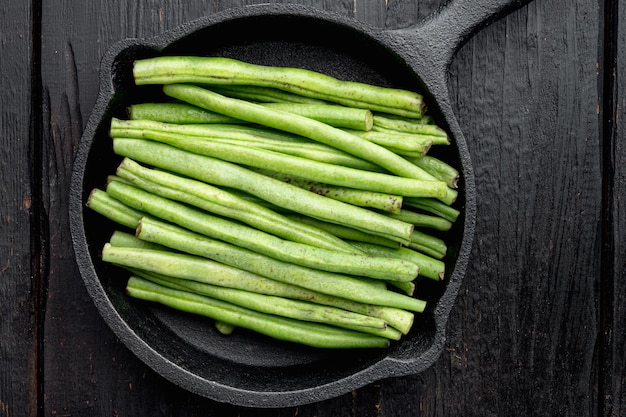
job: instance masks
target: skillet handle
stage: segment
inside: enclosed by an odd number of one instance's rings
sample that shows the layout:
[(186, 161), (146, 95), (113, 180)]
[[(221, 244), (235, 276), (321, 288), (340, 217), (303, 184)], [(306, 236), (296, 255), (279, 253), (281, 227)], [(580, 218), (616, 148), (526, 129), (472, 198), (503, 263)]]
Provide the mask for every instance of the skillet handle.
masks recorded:
[(407, 28), (392, 31), (417, 48), (422, 49), (421, 58), (427, 57), (431, 65), (435, 66), (435, 70), (446, 70), (455, 54), (473, 35), (506, 15), (520, 8), (533, 0), (451, 0), (421, 23)]

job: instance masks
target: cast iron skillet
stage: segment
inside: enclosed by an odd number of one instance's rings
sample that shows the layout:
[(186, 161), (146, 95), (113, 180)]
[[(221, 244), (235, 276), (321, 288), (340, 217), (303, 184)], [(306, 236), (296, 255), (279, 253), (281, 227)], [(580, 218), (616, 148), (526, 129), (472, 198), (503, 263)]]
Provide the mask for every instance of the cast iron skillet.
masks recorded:
[[(451, 107), (446, 83), (448, 66), (459, 47), (476, 31), (524, 4), (528, 0), (455, 0), (417, 26), (398, 30), (372, 29), (350, 18), (308, 7), (274, 4), (233, 9), (190, 22), (150, 40), (128, 39), (113, 46), (102, 60), (99, 96), (85, 130), (76, 156), (71, 188), (70, 215), (72, 236), (78, 265), (89, 293), (106, 322), (132, 352), (163, 377), (192, 392), (222, 402), (253, 407), (284, 407), (319, 401), (343, 394), (377, 380), (417, 373), (431, 365), (443, 350), (446, 322), (462, 281), (470, 253), (475, 224), (475, 189), (471, 163), (465, 141)], [(113, 173), (120, 159), (113, 154), (107, 129), (111, 116), (124, 117), (127, 104), (159, 98), (156, 88), (134, 86), (131, 70), (133, 60), (162, 54), (216, 55), (232, 57), (255, 63), (309, 68), (341, 78), (422, 91), (425, 95), (430, 115), (451, 134), (453, 144), (437, 155), (459, 168), (462, 174), (458, 204), (463, 214), (446, 239), (451, 250), (446, 259), (447, 275), (443, 283), (421, 282), (416, 296), (429, 300), (429, 309), (417, 317), (414, 329), (403, 340), (384, 350), (348, 351), (317, 350), (275, 341), (240, 330), (227, 337), (217, 334), (210, 321), (131, 300), (124, 293), (125, 273), (100, 261), (100, 250), (116, 226), (85, 208), (86, 197), (93, 187), (104, 187), (106, 176)]]

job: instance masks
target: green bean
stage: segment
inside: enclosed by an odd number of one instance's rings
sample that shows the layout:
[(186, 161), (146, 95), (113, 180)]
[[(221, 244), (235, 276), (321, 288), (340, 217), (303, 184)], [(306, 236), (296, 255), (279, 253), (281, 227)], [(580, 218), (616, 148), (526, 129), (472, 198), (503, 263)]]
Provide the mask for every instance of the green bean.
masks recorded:
[(180, 124), (147, 119), (137, 119), (125, 120), (113, 117), (111, 120), (110, 127), (110, 136), (120, 136), (135, 131), (140, 135), (142, 131), (160, 131), (170, 133), (178, 133), (187, 136), (193, 136), (205, 138), (226, 138), (251, 141), (257, 141), (272, 140), (282, 144), (287, 143), (303, 144), (304, 143), (314, 143), (309, 140), (300, 136), (276, 130), (244, 124), (200, 123)]
[(208, 88), (218, 93), (225, 96), (247, 100), (254, 102), (267, 103), (290, 103), (313, 104), (329, 104), (328, 101), (305, 96), (269, 87), (263, 87), (251, 85), (212, 85)]
[(114, 117), (111, 122), (110, 137), (144, 138), (147, 131), (154, 135), (161, 135), (165, 132), (197, 137), (226, 143), (241, 144), (246, 146), (264, 149), (324, 162), (370, 171), (378, 171), (382, 169), (376, 165), (345, 152), (327, 145), (283, 132), (263, 129), (257, 127), (219, 124), (182, 124), (167, 123), (154, 120), (121, 120)]
[[(373, 123), (373, 116), (369, 110), (353, 108), (331, 104), (321, 104), (277, 102), (262, 103), (267, 107), (301, 115), (336, 127), (340, 127), (364, 131), (371, 130)], [(245, 121), (205, 110), (185, 103), (141, 103), (129, 105), (128, 112), (130, 119), (135, 120), (144, 119), (171, 123), (184, 124), (219, 123), (247, 123)]]
[[(302, 267), (270, 258), (257, 253), (217, 241), (177, 228), (169, 228), (162, 223), (152, 221), (143, 223), (138, 235), (140, 239), (166, 246), (183, 252), (180, 256), (163, 251), (152, 251), (133, 248), (118, 248), (106, 246), (103, 252), (103, 260), (116, 264), (191, 280), (289, 298), (313, 301), (320, 304), (328, 304), (317, 299), (329, 300), (323, 294), (357, 302), (404, 309), (419, 312), (423, 311), (425, 305), (424, 301), (401, 295), (375, 286), (356, 278)], [(332, 306), (360, 313), (362, 311), (338, 305), (336, 300)], [(253, 260), (258, 263), (254, 265), (246, 264), (246, 260)]]
[(394, 328), (406, 335), (413, 324), (414, 314), (406, 310), (386, 305), (372, 304), (371, 300), (380, 300), (386, 304), (397, 304), (397, 299), (394, 295), (390, 302), (387, 298), (389, 294), (379, 288), (363, 287), (364, 283), (360, 279), (355, 290), (366, 290), (366, 297), (353, 296), (349, 298), (337, 296), (314, 290), (308, 288), (329, 288), (324, 286), (326, 282), (351, 280), (351, 278), (279, 261), (239, 247), (211, 239), (176, 226), (164, 223), (154, 219), (144, 218), (138, 231), (138, 243), (128, 239), (121, 241), (109, 241), (123, 247), (142, 247), (144, 243), (149, 243), (214, 260), (270, 279), (271, 286), (267, 285), (263, 288), (264, 293), (293, 299), (304, 300), (334, 307), (382, 319)]
[[(448, 144), (449, 142), (448, 136), (446, 132), (435, 124), (431, 124), (428, 120), (400, 117), (388, 114), (375, 113), (373, 118), (374, 130), (383, 131), (401, 132), (413, 134), (418, 134), (432, 136), (441, 138), (442, 143)], [(437, 139), (433, 139), (433, 143), (440, 143)]]
[(393, 256), (413, 262), (419, 266), (420, 270), (420, 275), (435, 280), (442, 280), (445, 275), (445, 264), (439, 260), (411, 249), (403, 247), (395, 249), (367, 243), (363, 242), (352, 242), (357, 248), (373, 255), (374, 256)]
[(430, 235), (419, 230), (414, 230), (412, 235), (411, 242), (407, 247), (412, 248), (421, 249), (421, 251), (437, 259), (442, 259), (445, 255), (447, 251), (447, 245), (443, 239)]
[(169, 249), (161, 245), (143, 240), (138, 238), (133, 234), (132, 234), (118, 230), (115, 230), (109, 239), (109, 243), (113, 246), (118, 247), (128, 247), (142, 249), (160, 250), (164, 251)]
[(417, 274), (417, 267), (409, 262), (400, 262), (396, 259), (390, 258), (373, 257), (357, 254), (339, 252), (285, 240), (251, 227), (211, 215), (206, 212), (152, 194), (135, 187), (118, 182), (112, 182), (107, 187), (107, 191), (110, 195), (133, 208), (144, 211), (152, 215), (179, 225), (207, 236), (226, 241), (285, 261), (323, 270), (387, 280), (411, 281)]
[(201, 282), (208, 284), (260, 293), (273, 293), (275, 287), (281, 288), (284, 284), (278, 284), (271, 279), (254, 274), (247, 271), (202, 257), (190, 255), (185, 253), (177, 253), (170, 250), (157, 250), (138, 247), (116, 246), (109, 242), (104, 245), (102, 252), (102, 261), (129, 268), (134, 268)]
[(190, 82), (196, 84), (239, 85), (249, 85), (275, 88), (308, 97), (334, 102), (352, 107), (358, 107), (413, 117), (422, 117), (424, 105), (421, 95), (410, 91), (381, 87), (359, 82), (344, 81), (321, 73), (299, 68), (283, 68), (251, 64), (232, 59), (217, 57), (162, 56), (160, 57), (138, 60), (134, 62), (133, 74), (136, 85), (149, 84), (166, 84)]
[(441, 181), (420, 180), (361, 170), (313, 161), (307, 159), (275, 152), (190, 137), (150, 131), (143, 131), (143, 137), (176, 147), (180, 149), (234, 163), (263, 169), (267, 169), (290, 175), (298, 175), (314, 181), (335, 185), (376, 192), (383, 192), (405, 196), (420, 197), (444, 197), (448, 187)]
[(230, 163), (180, 150), (170, 146), (144, 140), (115, 138), (113, 143), (114, 151), (122, 156), (210, 183), (237, 189), (261, 198), (279, 207), (334, 223), (346, 225), (378, 235), (382, 235), (404, 244), (409, 244), (413, 226), (407, 223), (388, 218), (382, 214), (323, 197), (302, 189), (251, 171)]
[(216, 328), (221, 334), (228, 335), (232, 334), (235, 330), (236, 326), (229, 323), (221, 322), (223, 321), (216, 320), (215, 322), (215, 326)]
[(415, 134), (392, 133), (376, 131), (357, 131), (353, 130), (348, 132), (384, 147), (392, 150), (397, 153), (400, 152), (407, 154), (413, 154), (423, 156), (428, 152), (433, 144), (432, 138)]
[(446, 231), (450, 230), (452, 226), (452, 222), (449, 221), (438, 216), (429, 215), (405, 209), (401, 209), (398, 213), (388, 213), (387, 216), (410, 223), (418, 227), (430, 228), (441, 231)]
[(107, 184), (113, 181), (117, 181), (124, 182), (124, 183), (132, 185), (132, 182), (116, 174), (110, 174), (112, 175), (108, 175), (107, 178), (106, 184)]
[(125, 287), (129, 295), (135, 298), (159, 303), (178, 310), (205, 316), (226, 323), (239, 327), (249, 329), (276, 339), (298, 343), (320, 348), (383, 348), (389, 346), (389, 340), (382, 337), (316, 323), (305, 322), (256, 312), (218, 300), (184, 291), (164, 287), (144, 279), (132, 276)]
[(381, 168), (374, 164), (334, 148), (318, 143), (278, 143), (267, 140), (263, 141), (252, 141), (248, 142), (240, 141), (228, 141), (227, 139), (211, 138), (211, 141), (235, 144), (272, 151), (320, 162), (367, 171), (380, 172)]
[(407, 247), (417, 252), (421, 253), (434, 259), (440, 260), (444, 258), (445, 254), (422, 243), (418, 242), (413, 242)]
[(437, 200), (430, 198), (418, 198), (420, 197), (412, 198), (408, 197), (403, 199), (403, 203), (404, 205), (422, 210), (438, 216), (451, 222), (455, 222), (460, 214), (459, 210), (453, 207), (447, 205)]
[(387, 149), (405, 158), (419, 158), (424, 156), (425, 154), (422, 152), (417, 152), (405, 150), (388, 146), (386, 146)]
[(440, 159), (434, 157), (426, 154), (425, 156), (417, 158), (406, 158), (438, 179), (445, 182), (449, 187), (456, 188), (458, 187), (459, 174), (458, 170)]
[(418, 179), (432, 179), (432, 176), (413, 164), (383, 147), (340, 129), (297, 115), (270, 109), (260, 105), (236, 99), (229, 98), (196, 86), (180, 84), (170, 84), (163, 87), (164, 93), (170, 96), (206, 109), (295, 134), (330, 145), (376, 164), (399, 176)]
[(411, 297), (414, 293), (416, 285), (414, 281), (412, 282), (407, 282), (389, 281), (388, 284), (393, 286), (394, 287), (395, 287), (403, 293)]
[(173, 174), (144, 167), (126, 157), (120, 164), (117, 171), (119, 175), (141, 189), (169, 199), (189, 204), (216, 214), (235, 219), (257, 228), (285, 239), (318, 247), (351, 253), (358, 253), (352, 247), (333, 235), (320, 229), (293, 221), (287, 217), (257, 204), (240, 198), (224, 190), (199, 181), (181, 177)]
[(255, 311), (303, 321), (320, 323), (371, 334), (394, 340), (400, 340), (402, 333), (387, 324), (384, 320), (306, 301), (296, 301), (280, 297), (253, 293), (245, 291), (213, 286), (209, 284), (177, 278), (160, 274), (149, 273), (139, 270), (130, 270), (135, 275), (166, 287), (210, 297), (237, 305)]
[(356, 326), (368, 328), (385, 329), (387, 325), (384, 320), (367, 316), (336, 308), (298, 300), (294, 300), (282, 297), (264, 294), (256, 292), (226, 287), (161, 275), (160, 277), (153, 276), (149, 279), (165, 286), (173, 285), (177, 288), (204, 295), (256, 311), (300, 320), (323, 323), (350, 328)]
[(368, 131), (372, 129), (373, 123), (373, 116), (370, 110), (329, 104), (310, 104), (288, 103), (263, 103), (262, 105), (269, 108), (295, 114), (313, 119), (327, 124), (331, 126), (349, 129), (353, 129), (356, 131)]
[(97, 188), (94, 188), (90, 193), (86, 204), (89, 208), (102, 215), (120, 224), (134, 229), (136, 228), (143, 213), (137, 210), (133, 209), (113, 198), (105, 191)]
[(391, 213), (396, 213), (400, 212), (403, 198), (402, 196), (344, 187), (340, 187), (313, 181), (307, 179), (266, 170), (255, 170), (265, 175), (269, 176), (310, 191), (327, 197), (361, 207), (368, 207)]
[(128, 107), (128, 115), (131, 120), (147, 120), (180, 124), (193, 124), (208, 123), (212, 124), (235, 123), (246, 123), (244, 121), (220, 114), (212, 112), (184, 103), (173, 102), (157, 103), (151, 103), (139, 103), (133, 104)]
[(310, 217), (297, 214), (288, 214), (287, 216), (302, 223), (309, 224), (329, 232), (340, 238), (349, 240), (367, 242), (389, 247), (394, 248), (398, 248), (400, 245), (396, 242), (382, 237), (376, 236), (351, 228), (318, 220)]

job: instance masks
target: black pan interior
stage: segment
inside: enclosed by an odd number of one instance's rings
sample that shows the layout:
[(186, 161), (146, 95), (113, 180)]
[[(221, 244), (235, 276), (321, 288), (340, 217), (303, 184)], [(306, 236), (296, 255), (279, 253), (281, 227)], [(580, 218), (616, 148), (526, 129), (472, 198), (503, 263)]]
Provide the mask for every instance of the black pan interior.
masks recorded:
[[(410, 335), (387, 350), (341, 351), (317, 350), (276, 341), (239, 329), (232, 336), (224, 336), (215, 331), (211, 321), (132, 300), (123, 293), (127, 273), (100, 262), (100, 250), (116, 226), (86, 209), (83, 220), (88, 245), (99, 282), (117, 313), (136, 335), (167, 361), (196, 376), (193, 383), (202, 384), (197, 380), (215, 381), (222, 385), (244, 391), (273, 392), (307, 390), (344, 379), (389, 358), (402, 359), (418, 358), (431, 347), (438, 331), (431, 308), (417, 318), (415, 326)], [(159, 90), (153, 87), (135, 87), (132, 80), (131, 66), (134, 59), (165, 54), (181, 54), (225, 56), (261, 64), (302, 67), (322, 72), (339, 78), (423, 91), (421, 79), (394, 52), (387, 49), (371, 36), (347, 25), (306, 16), (282, 15), (268, 15), (242, 18), (209, 25), (163, 46), (149, 46), (139, 41), (129, 45), (115, 57), (112, 74), (115, 92), (105, 111), (105, 116), (97, 126), (86, 162), (83, 184), (83, 202), (93, 187), (104, 187), (106, 176), (114, 172), (120, 159), (113, 154), (107, 132), (110, 116), (124, 117), (127, 104), (161, 98)], [(429, 280), (420, 282), (417, 296), (436, 302), (445, 291), (446, 283), (434, 283)], [(462, 218), (446, 239), (451, 247), (447, 262), (450, 275), (461, 240), (462, 223)], [(447, 127), (434, 99), (426, 94), (429, 112), (442, 127)], [(453, 144), (439, 156), (460, 168), (458, 151)], [(463, 193), (460, 194), (459, 208), (463, 206)]]

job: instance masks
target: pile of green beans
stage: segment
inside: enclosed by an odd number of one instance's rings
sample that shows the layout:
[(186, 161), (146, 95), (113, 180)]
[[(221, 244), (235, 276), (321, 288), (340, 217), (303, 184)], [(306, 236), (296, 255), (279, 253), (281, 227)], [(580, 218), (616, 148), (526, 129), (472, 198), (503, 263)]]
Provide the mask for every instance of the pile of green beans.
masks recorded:
[(445, 277), (446, 236), (461, 212), (455, 206), (459, 173), (453, 166), (427, 153), (434, 146), (449, 146), (449, 136), (426, 115), (422, 96), (415, 92), (341, 80), (305, 69), (262, 66), (226, 58), (211, 57), (169, 56), (134, 61), (133, 75), (137, 85), (161, 85), (162, 101), (131, 103), (126, 119), (112, 118), (109, 125), (114, 152), (123, 158), (104, 186), (92, 190), (86, 206), (119, 225), (101, 251), (103, 261), (128, 270), (127, 292), (129, 296), (212, 318), (218, 331), (226, 335), (240, 328), (270, 337), (320, 348), (385, 348), (410, 332), (416, 315), (428, 308), (425, 301), (412, 296), (421, 278), (442, 281)]

